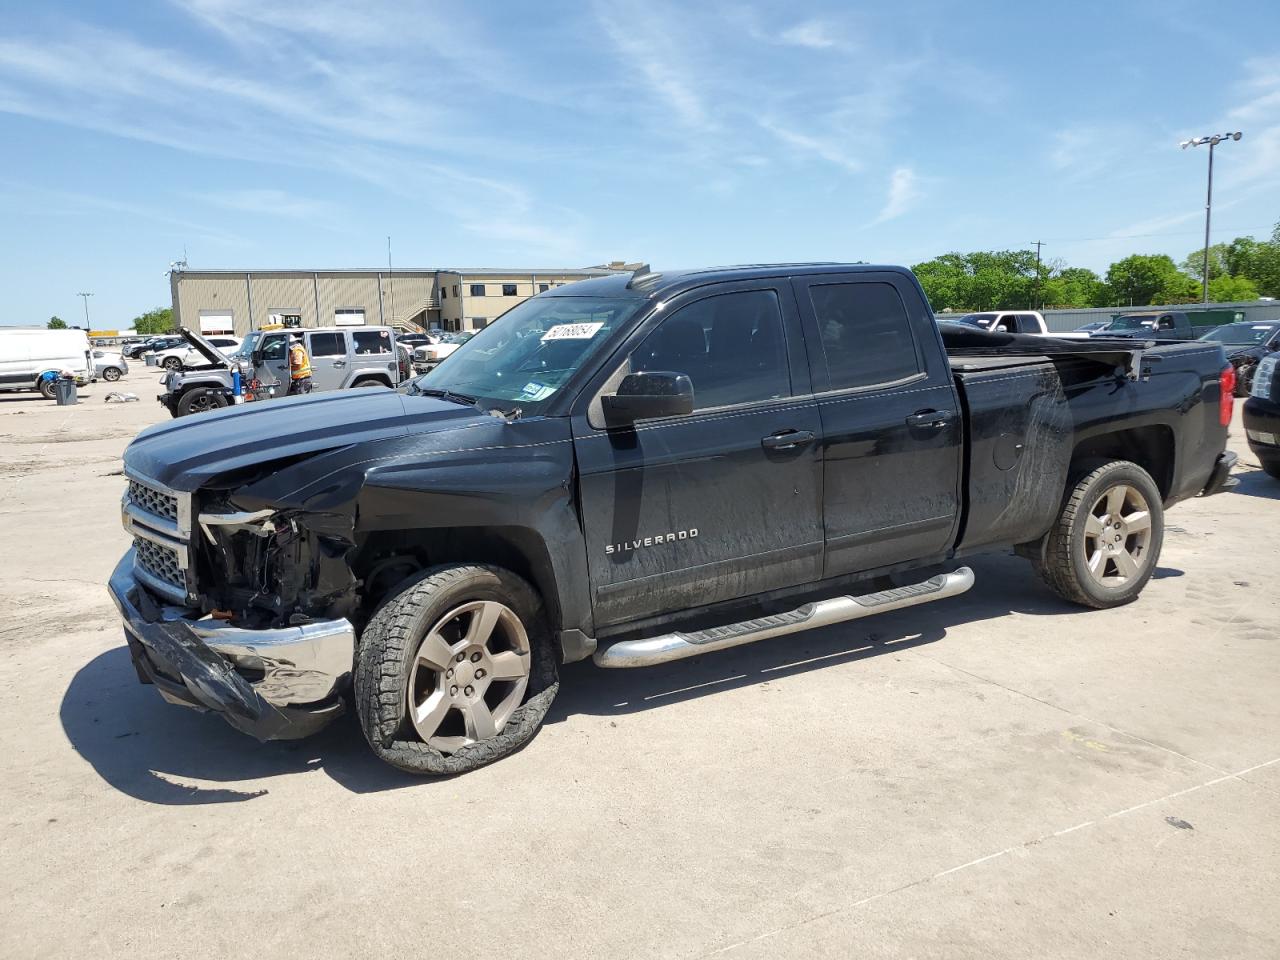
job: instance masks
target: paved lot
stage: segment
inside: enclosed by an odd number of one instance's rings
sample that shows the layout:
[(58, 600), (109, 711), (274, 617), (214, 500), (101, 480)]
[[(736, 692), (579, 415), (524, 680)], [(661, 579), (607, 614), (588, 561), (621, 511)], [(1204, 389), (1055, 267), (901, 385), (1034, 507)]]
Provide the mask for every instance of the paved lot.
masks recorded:
[(104, 404), (105, 384), (72, 409), (24, 395), (0, 395), (0, 853), (0, 957), (438, 956), (745, 957), (1280, 957), (1280, 485), (1258, 471), (1234, 428), (1243, 482), (1236, 492), (1173, 510), (1158, 577), (1133, 607), (1085, 613), (1054, 600), (1019, 559), (997, 555), (975, 563), (977, 587), (955, 600), (646, 671), (604, 673), (580, 664), (568, 669), (549, 723), (524, 752), (470, 776), (432, 783), (408, 779), (374, 760), (347, 719), (308, 742), (260, 745), (211, 718), (168, 706), (135, 679), (103, 583), (127, 543), (118, 519), (120, 453), (135, 431), (166, 416), (154, 400), (156, 374), (136, 372), (116, 388), (137, 391), (140, 403)]

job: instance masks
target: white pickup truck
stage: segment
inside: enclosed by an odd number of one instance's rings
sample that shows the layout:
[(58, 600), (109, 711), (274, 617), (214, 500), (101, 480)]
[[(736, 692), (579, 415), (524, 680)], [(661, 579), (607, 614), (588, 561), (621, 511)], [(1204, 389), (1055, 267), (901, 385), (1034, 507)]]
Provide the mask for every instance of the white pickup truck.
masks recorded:
[(1042, 314), (1036, 311), (1022, 310), (1018, 311), (1001, 311), (979, 312), (953, 316), (945, 314), (938, 314), (938, 320), (965, 324), (985, 330), (1024, 334), (1048, 335), (1048, 329)]

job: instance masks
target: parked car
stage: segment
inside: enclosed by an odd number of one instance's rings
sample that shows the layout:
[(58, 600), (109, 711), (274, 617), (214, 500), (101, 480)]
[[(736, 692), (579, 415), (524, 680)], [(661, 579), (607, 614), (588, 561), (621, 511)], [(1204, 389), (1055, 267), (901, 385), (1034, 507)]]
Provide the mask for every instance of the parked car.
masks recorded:
[(984, 330), (1017, 333), (1048, 335), (1048, 330), (1042, 314), (1037, 311), (994, 311), (972, 313), (959, 316), (941, 315), (938, 319), (974, 326)]
[(426, 372), (432, 369), (461, 346), (469, 341), (475, 334), (471, 332), (455, 332), (444, 334), (437, 343), (431, 345), (417, 347), (414, 351), (414, 368), (416, 372), (421, 373)]
[(1262, 359), (1280, 349), (1280, 320), (1233, 323), (1218, 328), (1200, 337), (1204, 341), (1222, 343), (1228, 359), (1236, 369), (1236, 396), (1241, 397), (1248, 396), (1258, 364)]
[(140, 359), (149, 352), (168, 349), (182, 344), (182, 338), (177, 335), (167, 335), (148, 338), (140, 342), (129, 345), (122, 352), (127, 359)]
[(1244, 404), (1242, 417), (1250, 450), (1258, 460), (1263, 470), (1272, 477), (1280, 480), (1280, 353), (1273, 352), (1258, 363), (1252, 382), (1251, 394)]
[[(183, 369), (188, 366), (198, 366), (205, 362), (206, 358), (183, 338), (179, 336), (179, 342), (167, 348), (154, 351), (154, 362), (148, 357), (148, 365), (155, 365), (171, 371)], [(202, 335), (204, 341), (225, 356), (229, 356), (239, 350), (241, 343), (240, 338), (217, 335)]]
[(1113, 319), (1090, 322), (1076, 328), (1073, 332), (1077, 333), (1094, 334), (1098, 334), (1108, 329), (1114, 321)]
[(81, 329), (12, 328), (0, 327), (0, 391), (38, 391), (47, 399), (54, 399), (53, 377), (64, 372), (71, 373), (78, 385), (88, 384), (93, 377), (94, 365), (87, 334)]
[(128, 364), (122, 353), (104, 350), (96, 349), (92, 351), (95, 378), (111, 382), (117, 381), (128, 372)]
[(1109, 338), (1171, 340), (1191, 340), (1198, 336), (1188, 315), (1180, 311), (1164, 311), (1160, 312), (1137, 312), (1118, 315), (1100, 335)]
[[(134, 542), (109, 579), (137, 671), (170, 701), (221, 714), (232, 726), (265, 739), (307, 736), (353, 705), (370, 748), (388, 763), (421, 774), (461, 773), (516, 751), (534, 735), (558, 690), (557, 663), (588, 659), (605, 668), (651, 665), (953, 596), (974, 583), (962, 557), (1015, 546), (1056, 594), (1083, 607), (1109, 608), (1135, 600), (1157, 567), (1167, 507), (1229, 487), (1233, 367), (1205, 344), (1134, 345), (991, 333), (959, 324), (935, 324), (920, 285), (906, 268), (816, 265), (606, 276), (528, 298), (464, 344), (442, 365), (398, 390), (337, 392), (230, 410), (147, 429), (126, 448), (124, 522)], [(886, 590), (880, 577), (940, 565), (946, 571)]]
[[(182, 334), (200, 363), (187, 362), (182, 369), (169, 371), (163, 379), (164, 391), (157, 397), (174, 417), (216, 409), (243, 401), (266, 400), (287, 395), (289, 383), (288, 342), (292, 335), (301, 335), (310, 358), (314, 391), (325, 391), (354, 387), (395, 386), (403, 380), (395, 352), (395, 334), (389, 327), (331, 328), (259, 331), (249, 333), (235, 352), (223, 355), (207, 338), (188, 330)], [(240, 373), (241, 393), (235, 393), (235, 372)]]

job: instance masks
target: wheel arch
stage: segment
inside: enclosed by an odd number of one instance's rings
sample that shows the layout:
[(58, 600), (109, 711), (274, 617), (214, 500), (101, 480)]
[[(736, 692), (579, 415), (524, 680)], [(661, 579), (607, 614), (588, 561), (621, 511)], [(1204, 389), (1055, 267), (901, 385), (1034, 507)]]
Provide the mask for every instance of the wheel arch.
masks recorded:
[(539, 594), (553, 635), (561, 630), (562, 620), (557, 579), (549, 548), (541, 534), (532, 528), (517, 526), (473, 526), (371, 531), (356, 548), (350, 562), (354, 575), (365, 582), (365, 607), (369, 615), (385, 600), (394, 588), (423, 569), (444, 564), (486, 563), (505, 569), (527, 581)]
[(1176, 462), (1176, 441), (1173, 429), (1165, 424), (1152, 424), (1093, 435), (1077, 444), (1073, 450), (1070, 463), (1070, 475), (1075, 478), (1088, 465), (1103, 460), (1127, 460), (1141, 466), (1154, 480), (1162, 498), (1168, 501), (1174, 486)]

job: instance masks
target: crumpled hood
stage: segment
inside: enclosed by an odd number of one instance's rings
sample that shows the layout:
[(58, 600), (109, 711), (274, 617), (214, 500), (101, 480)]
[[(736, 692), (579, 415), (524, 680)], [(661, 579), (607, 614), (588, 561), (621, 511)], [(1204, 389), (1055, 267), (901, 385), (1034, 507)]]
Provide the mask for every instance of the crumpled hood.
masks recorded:
[(219, 411), (196, 414), (145, 429), (127, 448), (124, 456), (125, 470), (179, 491), (194, 491), (216, 475), (278, 460), (335, 449), (352, 444), (451, 429), (492, 419), (481, 411), (437, 398), (404, 395), (390, 389), (362, 388), (248, 403)]

